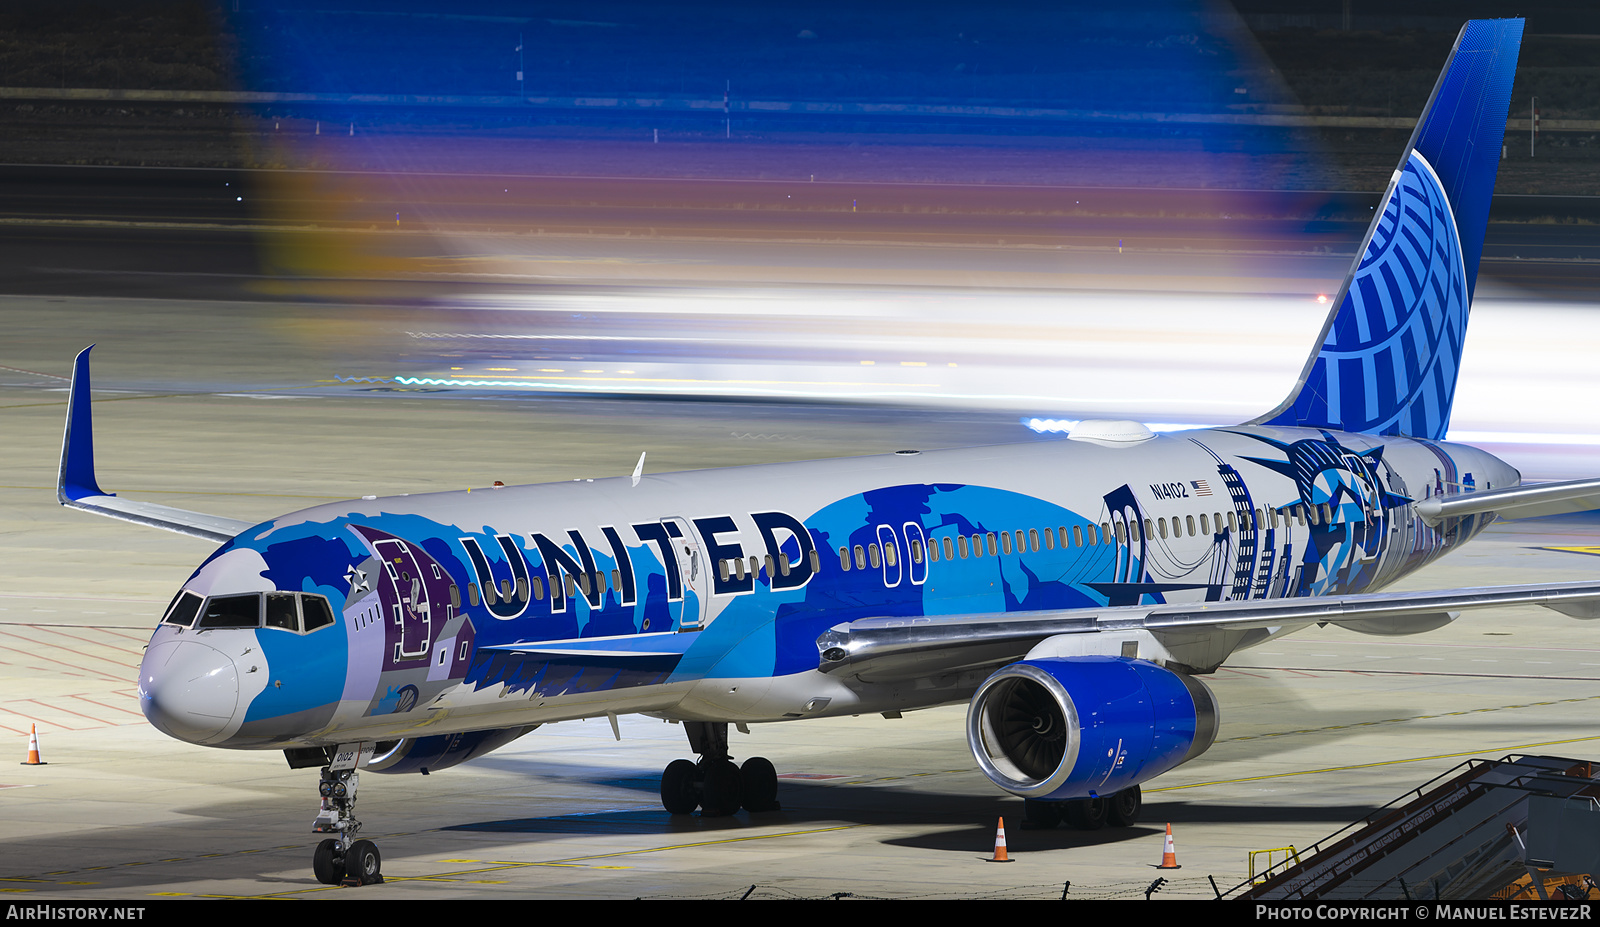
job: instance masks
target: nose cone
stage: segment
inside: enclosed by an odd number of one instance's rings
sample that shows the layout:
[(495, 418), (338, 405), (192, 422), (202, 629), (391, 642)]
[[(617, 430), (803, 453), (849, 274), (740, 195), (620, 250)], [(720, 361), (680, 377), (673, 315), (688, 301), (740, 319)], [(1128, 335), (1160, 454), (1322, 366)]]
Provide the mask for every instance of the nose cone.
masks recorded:
[(139, 684), (141, 708), (151, 724), (169, 736), (191, 743), (203, 743), (223, 732), (230, 724), (239, 706), (239, 681), (236, 666), (228, 655), (208, 645), (192, 641), (166, 641), (153, 644), (147, 650), (140, 669)]

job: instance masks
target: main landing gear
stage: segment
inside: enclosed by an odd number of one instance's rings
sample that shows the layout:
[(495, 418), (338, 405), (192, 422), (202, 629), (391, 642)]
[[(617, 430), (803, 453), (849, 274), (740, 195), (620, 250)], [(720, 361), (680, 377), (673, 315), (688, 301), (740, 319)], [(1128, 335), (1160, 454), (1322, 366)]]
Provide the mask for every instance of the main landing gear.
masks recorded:
[(1044, 829), (1053, 828), (1064, 823), (1081, 830), (1096, 830), (1106, 826), (1124, 827), (1136, 824), (1142, 808), (1142, 794), (1139, 786), (1135, 785), (1109, 796), (1063, 801), (1047, 801), (1024, 799), (1024, 818), (1033, 827)]
[(321, 807), (312, 827), (313, 833), (332, 833), (338, 836), (321, 841), (313, 855), (313, 871), (318, 881), (324, 884), (356, 886), (382, 883), (381, 856), (373, 841), (354, 838), (361, 826), (353, 814), (359, 775), (354, 769), (334, 771), (329, 767), (323, 767), (319, 784)]
[(736, 766), (728, 752), (727, 724), (712, 722), (683, 722), (692, 749), (700, 758), (698, 762), (681, 759), (674, 761), (663, 771), (660, 788), (663, 807), (672, 814), (691, 814), (698, 808), (708, 817), (733, 815), (742, 807), (753, 813), (777, 811), (781, 806), (776, 797), (777, 777), (773, 764), (763, 757), (751, 758)]

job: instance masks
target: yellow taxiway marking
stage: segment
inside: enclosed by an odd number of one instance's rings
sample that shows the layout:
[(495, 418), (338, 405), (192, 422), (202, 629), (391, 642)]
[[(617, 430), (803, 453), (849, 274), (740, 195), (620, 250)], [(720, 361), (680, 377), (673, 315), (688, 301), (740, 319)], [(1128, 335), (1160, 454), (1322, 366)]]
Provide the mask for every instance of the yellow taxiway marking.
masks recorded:
[[(1230, 779), (1216, 780), (1156, 788), (1143, 789), (1145, 793), (1167, 792), (1229, 784), (1277, 779), (1397, 765), (1436, 760), (1475, 756), (1484, 753), (1483, 748), (1461, 752), (1413, 757), (1369, 763), (1291, 771)], [(1495, 748), (1489, 752), (1505, 755), (1542, 747), (1600, 740), (1600, 735)]]

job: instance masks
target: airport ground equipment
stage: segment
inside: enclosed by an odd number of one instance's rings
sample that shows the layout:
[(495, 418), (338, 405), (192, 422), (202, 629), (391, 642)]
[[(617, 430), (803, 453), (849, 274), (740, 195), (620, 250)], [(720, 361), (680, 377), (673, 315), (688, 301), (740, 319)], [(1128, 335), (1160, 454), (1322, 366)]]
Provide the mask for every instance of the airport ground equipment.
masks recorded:
[(1600, 765), (1590, 761), (1546, 756), (1511, 755), (1497, 761), (1473, 758), (1266, 871), (1264, 881), (1243, 883), (1223, 895), (1228, 898), (1265, 901), (1356, 900), (1486, 900), (1525, 879), (1544, 898), (1544, 880), (1587, 875), (1600, 868)]

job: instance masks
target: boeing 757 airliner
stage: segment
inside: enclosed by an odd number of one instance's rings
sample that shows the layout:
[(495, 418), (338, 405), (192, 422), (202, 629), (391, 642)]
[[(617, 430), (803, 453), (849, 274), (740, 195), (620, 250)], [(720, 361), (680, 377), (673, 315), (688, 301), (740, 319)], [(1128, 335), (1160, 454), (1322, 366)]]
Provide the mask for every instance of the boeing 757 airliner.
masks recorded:
[(87, 349), (77, 357), (58, 485), (61, 504), (221, 543), (178, 591), (151, 638), (138, 677), (142, 711), (159, 730), (195, 745), (283, 751), (292, 767), (322, 768), (314, 872), (324, 882), (381, 880), (379, 853), (353, 816), (359, 770), (394, 773), (444, 769), (495, 749), (551, 721), (642, 713), (683, 723), (697, 761), (677, 760), (662, 773), (661, 802), (674, 815), (776, 809), (776, 770), (763, 758), (732, 762), (727, 726), (968, 704), (967, 740), (983, 772), (1041, 824), (1130, 825), (1141, 811), (1140, 784), (1204, 753), (1218, 732), (1217, 702), (1203, 681), (1236, 651), (1319, 622), (1386, 636), (1427, 631), (1474, 607), (1538, 604), (1578, 618), (1600, 618), (1600, 582), (1388, 593), (1377, 591), (1468, 541), (1494, 519), (1600, 508), (1600, 479), (1523, 487), (1517, 470), (1482, 450), (1445, 441), (1523, 27), (1517, 20), (1471, 21), (1462, 30), (1297, 384), (1279, 407), (1244, 425), (1156, 436), (1134, 421), (1084, 421), (1060, 441), (628, 477), (331, 503), (255, 524), (112, 497), (95, 483)]

